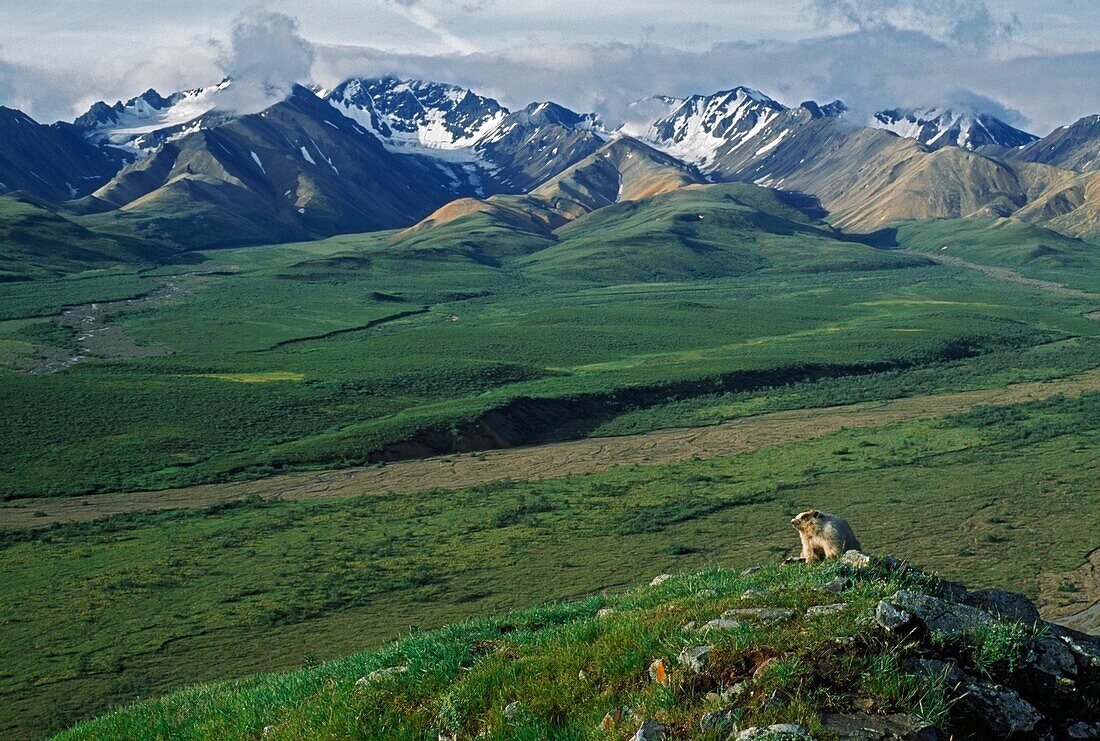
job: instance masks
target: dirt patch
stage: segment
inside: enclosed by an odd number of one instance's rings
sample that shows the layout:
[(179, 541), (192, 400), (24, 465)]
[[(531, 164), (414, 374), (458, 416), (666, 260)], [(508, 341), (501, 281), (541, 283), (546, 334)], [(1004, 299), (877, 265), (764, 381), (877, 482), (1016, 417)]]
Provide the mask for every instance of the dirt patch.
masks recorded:
[(162, 491), (105, 494), (67, 498), (43, 498), (11, 501), (0, 506), (0, 528), (39, 528), (55, 523), (82, 522), (127, 512), (202, 507), (257, 495), (270, 500), (311, 500), (386, 493), (412, 493), (434, 488), (453, 489), (509, 480), (537, 480), (600, 472), (619, 465), (652, 465), (726, 456), (788, 443), (814, 439), (842, 429), (879, 427), (909, 420), (934, 418), (967, 410), (976, 405), (1017, 403), (1063, 394), (1071, 396), (1100, 389), (1100, 370), (1056, 381), (1019, 384), (1000, 389), (928, 395), (888, 401), (765, 414), (708, 427), (671, 429), (618, 437), (596, 438), (526, 447), (394, 462), (379, 466), (287, 474), (256, 481), (194, 486)]
[(1044, 615), (1057, 622), (1083, 632), (1100, 635), (1100, 546), (1091, 552), (1080, 567), (1068, 573), (1044, 575), (1040, 587), (1039, 603)]
[(170, 354), (169, 350), (163, 347), (137, 344), (120, 325), (112, 323), (121, 314), (192, 293), (196, 287), (193, 279), (206, 276), (225, 274), (223, 270), (197, 271), (164, 277), (158, 287), (146, 295), (124, 300), (90, 303), (66, 308), (54, 318), (57, 324), (71, 332), (75, 347), (65, 348), (46, 346), (38, 348), (38, 358), (18, 363), (15, 366), (34, 375), (45, 375), (58, 372), (88, 358), (116, 359), (160, 356)]

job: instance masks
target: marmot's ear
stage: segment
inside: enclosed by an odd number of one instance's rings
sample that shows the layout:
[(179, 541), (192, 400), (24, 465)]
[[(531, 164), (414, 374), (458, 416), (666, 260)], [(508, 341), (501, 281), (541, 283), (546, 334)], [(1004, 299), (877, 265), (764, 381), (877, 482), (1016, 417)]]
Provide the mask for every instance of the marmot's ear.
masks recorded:
[(814, 518), (818, 518), (821, 514), (819, 510), (814, 509), (809, 512), (809, 515)]

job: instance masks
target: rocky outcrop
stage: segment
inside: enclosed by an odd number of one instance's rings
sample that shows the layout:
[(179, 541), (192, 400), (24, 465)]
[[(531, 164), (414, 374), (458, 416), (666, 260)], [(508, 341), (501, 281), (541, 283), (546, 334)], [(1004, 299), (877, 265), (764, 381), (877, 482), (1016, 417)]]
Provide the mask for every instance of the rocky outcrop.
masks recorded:
[[(960, 731), (982, 738), (1075, 738), (1074, 733), (1088, 733), (1100, 719), (1100, 639), (1041, 619), (1035, 606), (1023, 595), (992, 589), (969, 591), (957, 584), (929, 579), (929, 594), (902, 590), (879, 602), (870, 619), (888, 639), (916, 646), (908, 668), (941, 681), (953, 691), (952, 725)], [(852, 571), (878, 568), (888, 572), (900, 567), (897, 563), (849, 553)], [(866, 738), (921, 738), (917, 736), (873, 735)]]

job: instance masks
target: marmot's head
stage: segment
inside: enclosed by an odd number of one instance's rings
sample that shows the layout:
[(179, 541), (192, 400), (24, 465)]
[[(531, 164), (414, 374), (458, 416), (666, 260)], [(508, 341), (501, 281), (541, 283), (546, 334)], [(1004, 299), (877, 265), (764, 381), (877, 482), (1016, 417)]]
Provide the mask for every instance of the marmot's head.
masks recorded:
[(817, 521), (821, 514), (819, 510), (813, 509), (799, 514), (791, 520), (792, 526), (799, 531), (808, 532), (816, 529)]

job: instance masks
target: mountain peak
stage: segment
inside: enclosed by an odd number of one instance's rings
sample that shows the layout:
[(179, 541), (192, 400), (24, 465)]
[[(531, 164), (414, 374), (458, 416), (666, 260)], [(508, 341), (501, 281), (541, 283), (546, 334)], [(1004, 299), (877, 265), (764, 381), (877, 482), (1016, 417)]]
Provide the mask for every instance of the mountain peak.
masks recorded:
[(643, 121), (626, 123), (620, 130), (623, 134), (635, 136), (697, 166), (705, 167), (715, 159), (719, 150), (729, 146), (736, 146), (757, 134), (788, 108), (766, 95), (751, 88), (740, 86), (708, 95), (693, 95), (687, 98), (658, 97), (636, 103), (633, 108), (643, 117)]
[(890, 131), (902, 137), (914, 139), (935, 150), (949, 145), (972, 149), (989, 145), (1004, 147), (1020, 147), (1035, 141), (1038, 137), (1013, 127), (992, 115), (974, 112), (963, 108), (933, 107), (921, 109), (892, 109), (877, 112), (870, 123), (872, 127)]
[(470, 147), (501, 122), (508, 111), (495, 100), (481, 96), (468, 89), (451, 84), (401, 78), (389, 75), (375, 78), (350, 78), (324, 94), (330, 104), (377, 136), (391, 148), (399, 151), (434, 150), (456, 150)]

